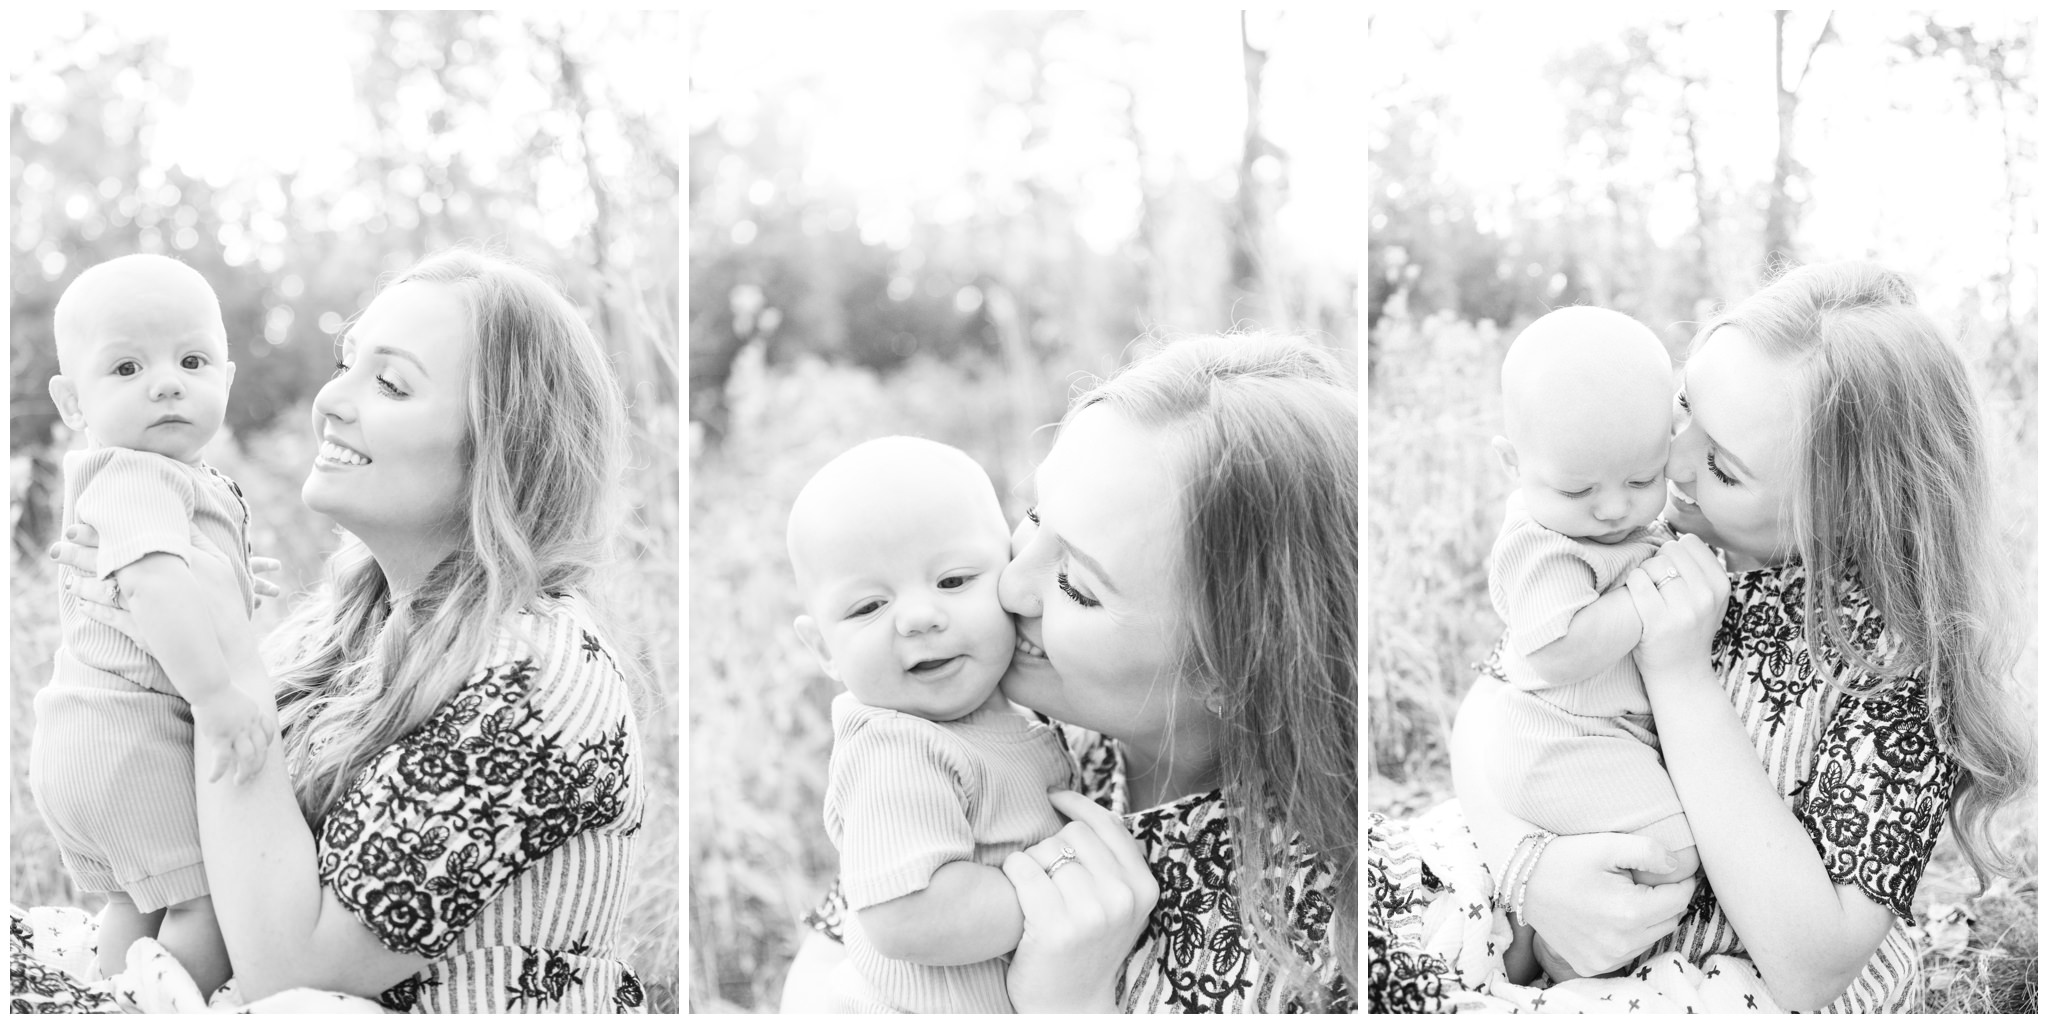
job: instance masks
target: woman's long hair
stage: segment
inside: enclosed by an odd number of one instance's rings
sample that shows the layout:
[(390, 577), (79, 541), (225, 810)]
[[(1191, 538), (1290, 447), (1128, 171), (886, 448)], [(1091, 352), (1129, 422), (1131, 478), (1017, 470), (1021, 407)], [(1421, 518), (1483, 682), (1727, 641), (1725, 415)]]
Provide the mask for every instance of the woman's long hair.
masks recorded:
[[(1791, 509), (1794, 538), (1808, 577), (1802, 611), (1804, 632), (1817, 653), (1831, 653), (1850, 670), (1873, 676), (1872, 686), (1854, 691), (1837, 678), (1829, 682), (1848, 693), (1881, 690), (1909, 675), (1923, 678), (1939, 744), (1964, 768), (1949, 805), (1955, 836), (1983, 884), (1991, 873), (2011, 874), (2018, 866), (2011, 851), (1994, 848), (1988, 831), (1996, 810), (2028, 788), (2033, 774), (2030, 716), (2015, 705), (2011, 674), (2017, 649), (2002, 551), (1991, 514), (1989, 470), (1980, 410), (1962, 362), (1900, 276), (1871, 262), (1849, 261), (1796, 268), (1702, 328), (1696, 347), (1725, 325), (1739, 328), (1767, 352), (1802, 366), (1805, 394), (1801, 416), (1804, 456)], [(1882, 619), (1885, 636), (1875, 643), (1853, 636), (1842, 612), (1843, 597), (1859, 585)]]
[[(1179, 439), (1174, 467), (1186, 526), (1176, 589), (1187, 602), (1175, 644), (1181, 658), (1177, 682), (1222, 703), (1220, 766), (1237, 856), (1237, 904), (1281, 991), (1318, 1010), (1321, 996), (1297, 947), (1315, 948), (1327, 928), (1341, 973), (1357, 991), (1357, 890), (1356, 627), (1358, 469), (1356, 393), (1328, 353), (1300, 339), (1262, 335), (1228, 335), (1182, 339), (1131, 365), (1077, 399), (1068, 417), (1098, 402)], [(1290, 889), (1289, 837), (1297, 837), (1329, 867), (1336, 905), (1318, 907)]]
[(605, 557), (625, 443), (624, 402), (608, 358), (590, 328), (561, 293), (530, 269), (478, 251), (457, 248), (428, 257), (392, 281), (437, 284), (461, 296), (476, 341), (467, 384), (468, 429), (461, 453), (467, 482), (459, 547), (430, 571), (415, 592), (393, 605), (387, 580), (366, 546), (351, 536), (330, 560), (326, 582), (293, 613), (270, 660), (278, 666), (285, 750), (299, 804), (309, 821), (319, 822), (347, 791), (357, 771), (440, 709), (473, 674), (509, 618), (546, 594), (586, 592)]

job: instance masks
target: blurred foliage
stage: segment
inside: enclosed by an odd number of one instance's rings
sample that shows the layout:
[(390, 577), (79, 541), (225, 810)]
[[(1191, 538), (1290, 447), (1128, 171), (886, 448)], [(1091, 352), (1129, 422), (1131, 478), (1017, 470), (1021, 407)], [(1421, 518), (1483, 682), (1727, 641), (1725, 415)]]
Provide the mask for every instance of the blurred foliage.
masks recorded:
[[(1141, 68), (1163, 56), (1148, 49), (1143, 26), (1080, 12), (986, 12), (944, 20), (942, 43), (979, 76), (965, 83), (973, 136), (955, 141), (970, 156), (961, 178), (942, 189), (918, 192), (906, 157), (903, 205), (892, 217), (862, 207), (860, 195), (812, 165), (815, 139), (833, 82), (805, 74), (772, 81), (740, 100), (701, 93), (693, 77), (690, 140), (690, 417), (706, 443), (718, 444), (730, 428), (728, 382), (742, 350), (752, 344), (775, 366), (809, 355), (889, 373), (921, 354), (1035, 376), (1035, 367), (1090, 364), (1150, 331), (1208, 332), (1242, 323), (1314, 333), (1350, 351), (1356, 336), (1356, 269), (1320, 263), (1283, 245), (1272, 222), (1288, 201), (1291, 154), (1260, 129), (1258, 91), (1266, 70), (1296, 59), (1265, 13), (1239, 25), (1246, 68), (1219, 67), (1216, 74), (1241, 79), (1253, 118), (1215, 117), (1213, 132), (1245, 157), (1240, 166), (1209, 175), (1151, 151), (1142, 111), (1178, 100), (1151, 90)], [(1120, 226), (1107, 244), (1082, 226), (1107, 206)], [(1074, 137), (1099, 120), (1116, 126), (1110, 142)], [(715, 35), (699, 30), (694, 46), (715, 45)], [(935, 73), (932, 89), (955, 86)]]
[[(316, 390), (331, 372), (333, 336), (389, 274), (461, 240), (485, 242), (550, 274), (612, 345), (623, 379), (640, 383), (644, 411), (678, 403), (674, 343), (658, 344), (664, 330), (678, 302), (678, 157), (669, 96), (637, 95), (607, 79), (605, 61), (619, 49), (677, 35), (676, 14), (651, 11), (580, 20), (484, 12), (353, 12), (347, 48), (359, 117), (333, 129), (347, 164), (331, 175), (307, 168), (258, 168), (210, 180), (159, 157), (157, 145), (166, 110), (190, 101), (195, 70), (170, 63), (164, 38), (128, 36), (113, 22), (87, 15), (16, 73), (10, 112), (11, 234), (11, 453), (39, 452), (56, 440), (59, 423), (45, 386), (56, 367), (49, 316), (65, 285), (88, 265), (134, 251), (167, 253), (199, 269), (219, 294), (237, 376), (227, 418), (234, 436), (262, 429)], [(510, 152), (478, 151), (477, 138), (490, 138)], [(656, 344), (624, 345), (628, 337), (654, 338)]]
[[(1545, 91), (1564, 112), (1555, 147), (1565, 156), (1555, 171), (1530, 171), (1504, 194), (1478, 189), (1448, 172), (1439, 159), (1445, 143), (1466, 131), (1457, 106), (1421, 76), (1391, 73), (1376, 87), (1369, 117), (1371, 181), (1366, 307), (1369, 332), (1386, 316), (1419, 320), (1435, 313), (1510, 327), (1560, 305), (1586, 303), (1624, 309), (1678, 342), (1718, 301), (1754, 291), (1779, 259), (1815, 260), (1864, 254), (1801, 231), (1799, 216), (1829, 184), (1809, 174), (1801, 158), (1827, 145), (1827, 117), (1952, 110), (2004, 145), (2004, 194), (1986, 197), (2007, 219), (2003, 270), (1989, 280), (1950, 282), (1974, 307), (1955, 311), (1997, 331), (2012, 376), (2031, 382), (2036, 294), (2027, 247), (2033, 232), (2036, 98), (2031, 85), (2032, 24), (2021, 20), (1993, 30), (1928, 15), (1898, 15), (1903, 26), (1896, 39), (1859, 33), (1853, 46), (1833, 31), (1843, 20), (1797, 15), (1777, 21), (1788, 90), (1849, 71), (1882, 76), (1918, 63), (1948, 87), (1942, 91), (1872, 98), (1864, 111), (1793, 100), (1802, 134), (1783, 138), (1788, 175), (1779, 183), (1767, 162), (1737, 173), (1726, 163), (1734, 132), (1773, 133), (1778, 122), (1767, 79), (1751, 110), (1732, 125), (1704, 115), (1710, 93), (1750, 88), (1704, 37), (1703, 18), (1643, 20), (1554, 53), (1530, 88)], [(1432, 39), (1437, 53), (1450, 53), (1484, 22), (1443, 25)], [(1773, 43), (1771, 20), (1759, 14), (1749, 38), (1767, 55)], [(1773, 229), (1790, 231), (1786, 244), (1767, 243)], [(1368, 360), (1378, 367), (1377, 337), (1368, 342)], [(1860, 216), (1878, 224), (1886, 211), (1872, 208)], [(1873, 258), (1901, 260), (1908, 254), (1875, 251)], [(1775, 210), (1788, 221), (1780, 229), (1766, 221)]]

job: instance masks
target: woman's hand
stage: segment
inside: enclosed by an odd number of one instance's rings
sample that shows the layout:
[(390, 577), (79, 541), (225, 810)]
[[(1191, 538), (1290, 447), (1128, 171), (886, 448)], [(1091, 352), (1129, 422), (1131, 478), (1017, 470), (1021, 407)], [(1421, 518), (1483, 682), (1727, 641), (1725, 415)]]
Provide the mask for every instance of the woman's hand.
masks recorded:
[(1051, 837), (1007, 858), (1002, 869), (1015, 887), (1024, 918), (1023, 934), (1007, 972), (1008, 990), (1016, 1012), (1117, 1012), (1117, 986), (1126, 959), (1145, 927), (1159, 890), (1138, 846), (1115, 816), (1078, 793), (1062, 791), (1051, 794), (1051, 802), (1070, 822)]
[(1627, 575), (1625, 582), (1642, 622), (1643, 636), (1633, 655), (1648, 687), (1685, 675), (1708, 669), (1713, 639), (1723, 617), (1729, 593), (1728, 577), (1708, 546), (1698, 536), (1687, 534), (1663, 545), (1657, 553)]
[[(62, 566), (83, 575), (72, 576), (68, 585), (84, 600), (114, 607), (121, 607), (118, 591), (108, 582), (98, 578), (96, 529), (88, 524), (78, 523), (64, 529), (62, 537), (48, 549), (48, 556)], [(260, 607), (264, 599), (281, 596), (281, 587), (262, 576), (281, 570), (282, 564), (278, 559), (251, 555), (248, 560), (256, 606)]]
[(1552, 950), (1582, 976), (1596, 976), (1624, 965), (1676, 929), (1696, 886), (1693, 878), (1658, 886), (1636, 885), (1630, 870), (1668, 871), (1666, 848), (1648, 837), (1615, 833), (1558, 835), (1544, 849), (1527, 880), (1521, 915)]

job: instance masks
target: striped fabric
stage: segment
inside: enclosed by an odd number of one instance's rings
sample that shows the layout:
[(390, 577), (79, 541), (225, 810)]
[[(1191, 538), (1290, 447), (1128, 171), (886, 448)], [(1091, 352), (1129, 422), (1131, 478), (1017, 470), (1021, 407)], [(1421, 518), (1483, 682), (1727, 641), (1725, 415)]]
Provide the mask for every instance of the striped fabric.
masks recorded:
[[(644, 1001), (640, 984), (625, 964), (619, 926), (631, 886), (633, 851), (645, 804), (638, 736), (626, 682), (579, 599), (553, 598), (502, 632), (477, 678), (517, 681), (518, 686), (467, 688), (448, 703), (475, 709), (470, 717), (431, 721), (362, 770), (352, 792), (321, 825), (316, 838), (322, 883), (390, 948), (428, 953), (429, 966), (380, 997), (388, 1008), (424, 1013), (606, 1013), (637, 1010)], [(464, 751), (471, 778), (449, 793), (422, 793), (407, 780), (417, 764), (439, 758), (452, 749)], [(533, 860), (526, 855), (549, 825), (533, 816), (571, 813), (575, 831)], [(450, 835), (431, 856), (403, 840), (397, 853), (423, 859), (394, 861), (378, 836), (430, 836), (443, 827)], [(560, 783), (565, 763), (573, 767), (578, 803), (532, 802), (532, 789)], [(484, 862), (458, 862), (457, 848), (480, 836), (497, 852)], [(501, 755), (525, 766), (509, 780), (492, 779), (485, 762)], [(455, 881), (426, 898), (407, 883), (413, 877)], [(401, 917), (391, 910), (410, 893), (417, 898)], [(446, 807), (453, 792), (474, 803)]]
[[(66, 454), (64, 526), (85, 522), (99, 531), (98, 576), (107, 577), (150, 553), (170, 553), (188, 562), (200, 551), (221, 557), (233, 566), (246, 611), (253, 608), (253, 581), (247, 567), (247, 509), (234, 483), (209, 467), (188, 465), (162, 455), (119, 448), (99, 448)], [(129, 611), (79, 600), (67, 586), (58, 600), (64, 648), (76, 662), (160, 692), (177, 693), (163, 670), (142, 646)]]
[[(198, 838), (193, 785), (191, 712), (166, 674), (144, 646), (130, 610), (80, 600), (68, 585), (58, 597), (62, 644), (55, 656), (52, 683), (35, 694), (36, 726), (30, 761), (30, 787), (77, 888), (90, 892), (126, 892), (143, 913), (208, 894)], [(99, 532), (99, 577), (110, 576), (148, 554), (169, 553), (189, 562), (197, 552), (217, 555), (233, 565), (246, 609), (254, 606), (246, 555), (247, 509), (235, 484), (209, 467), (188, 465), (162, 455), (104, 446), (65, 455), (64, 525), (86, 522)]]
[(959, 859), (998, 868), (1005, 857), (1055, 833), (1062, 822), (1045, 796), (1050, 788), (1071, 788), (1071, 764), (1050, 728), (1028, 720), (1003, 701), (950, 722), (934, 722), (896, 711), (868, 706), (843, 693), (833, 701), (834, 744), (823, 817), (827, 831), (841, 853), (841, 882), (852, 911), (843, 922), (849, 960), (866, 989), (840, 995), (868, 1012), (1010, 1012), (1003, 959), (992, 959), (954, 967), (935, 967), (888, 959), (877, 952), (860, 928), (858, 911), (924, 889), (939, 866)]
[[(1913, 733), (1905, 741), (1930, 750), (1932, 732), (1917, 679), (1898, 684), (1905, 693), (1861, 702), (1828, 685), (1816, 674), (1815, 661), (1839, 662), (1808, 650), (1798, 605), (1806, 583), (1802, 568), (1794, 564), (1732, 575), (1729, 603), (1715, 647), (1714, 666), (1757, 749), (1769, 778), (1813, 834), (1831, 877), (1839, 884), (1857, 884), (1875, 902), (1892, 909), (1898, 920), (1857, 979), (1825, 1012), (1901, 1012), (1920, 1003), (1919, 953), (1909, 930), (1911, 897), (1940, 828), (1954, 771), (1954, 762), (1939, 753), (1914, 765), (1922, 777), (1899, 775), (1881, 756), (1889, 736), (1872, 736), (1872, 732)], [(1716, 901), (1697, 898), (1678, 929), (1644, 957), (1673, 950), (1695, 964), (1716, 953), (1742, 953), (1742, 944)], [(1816, 808), (1859, 799), (1865, 803), (1848, 809), (1869, 827), (1849, 830), (1866, 838), (1863, 847), (1838, 847), (1826, 828), (1814, 820)], [(1859, 593), (1844, 602), (1852, 636), (1878, 635), (1878, 619)], [(1889, 853), (1876, 853), (1872, 835)]]

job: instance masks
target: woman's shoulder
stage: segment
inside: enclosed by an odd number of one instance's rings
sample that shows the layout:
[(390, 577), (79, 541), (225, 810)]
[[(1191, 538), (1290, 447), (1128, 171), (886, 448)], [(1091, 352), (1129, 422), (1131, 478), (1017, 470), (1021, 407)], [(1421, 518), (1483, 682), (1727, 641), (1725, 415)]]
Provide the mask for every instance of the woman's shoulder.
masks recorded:
[(607, 723), (633, 718), (631, 694), (619, 652), (615, 652), (598, 616), (582, 596), (571, 593), (544, 594), (523, 609), (506, 617), (490, 650), (468, 689), (497, 697), (529, 700), (547, 719)]

